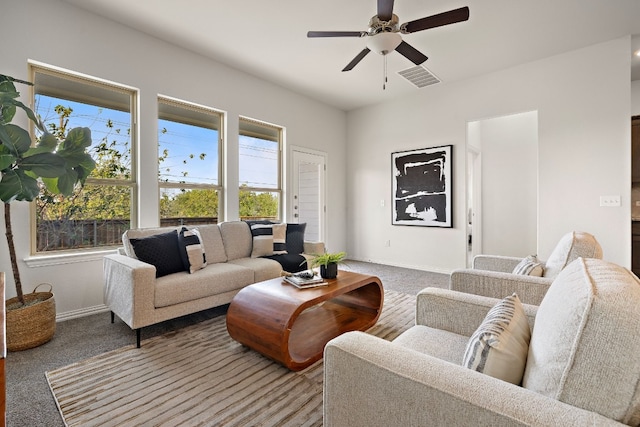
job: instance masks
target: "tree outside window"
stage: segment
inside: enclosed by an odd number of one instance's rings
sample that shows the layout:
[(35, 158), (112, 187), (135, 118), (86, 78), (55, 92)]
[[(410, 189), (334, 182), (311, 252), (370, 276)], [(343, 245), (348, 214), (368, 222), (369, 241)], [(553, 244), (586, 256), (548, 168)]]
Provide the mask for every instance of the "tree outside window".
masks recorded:
[(71, 196), (65, 197), (52, 194), (42, 185), (39, 197), (35, 201), (35, 252), (45, 252), (70, 249), (81, 249), (114, 246), (119, 244), (123, 232), (131, 226), (133, 204), (132, 153), (130, 148), (132, 144), (131, 128), (132, 118), (130, 107), (134, 95), (131, 91), (109, 87), (53, 72), (35, 68), (35, 111), (42, 119), (49, 132), (63, 138), (68, 129), (80, 126), (91, 128), (93, 142), (88, 150), (96, 164), (84, 187), (76, 190)]
[(245, 118), (240, 118), (239, 155), (239, 179), (240, 183), (239, 196), (239, 214), (241, 219), (262, 219), (281, 220), (281, 197), (282, 193), (281, 178), (282, 128)]
[(220, 203), (219, 195), (222, 188), (220, 175), (221, 167), (221, 148), (220, 125), (222, 121), (222, 114), (212, 109), (176, 100), (160, 97), (158, 101), (159, 126), (158, 131), (158, 146), (161, 225), (192, 225), (218, 222)]

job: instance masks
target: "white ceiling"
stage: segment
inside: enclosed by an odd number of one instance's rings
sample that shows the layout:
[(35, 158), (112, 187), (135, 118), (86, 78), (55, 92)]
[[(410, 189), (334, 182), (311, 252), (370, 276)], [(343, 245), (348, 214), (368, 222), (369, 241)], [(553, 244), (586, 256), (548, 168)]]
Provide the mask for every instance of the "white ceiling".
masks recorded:
[[(63, 0), (72, 4), (259, 77), (343, 109), (348, 110), (417, 91), (428, 91), (429, 87), (418, 89), (396, 73), (414, 65), (395, 51), (387, 57), (389, 80), (385, 91), (382, 87), (383, 57), (371, 52), (350, 72), (340, 72), (365, 46), (366, 40), (358, 38), (306, 38), (307, 30), (366, 31), (370, 18), (376, 14), (376, 0), (244, 0), (238, 1), (202, 0)], [(441, 80), (442, 84), (468, 78), (628, 35), (640, 34), (640, 0), (396, 0), (394, 10), (401, 23), (464, 6), (471, 8), (469, 21), (406, 35), (402, 38), (430, 58), (424, 65)], [(633, 80), (640, 80), (640, 57), (633, 57)], [(640, 49), (640, 37), (633, 37), (634, 49)]]

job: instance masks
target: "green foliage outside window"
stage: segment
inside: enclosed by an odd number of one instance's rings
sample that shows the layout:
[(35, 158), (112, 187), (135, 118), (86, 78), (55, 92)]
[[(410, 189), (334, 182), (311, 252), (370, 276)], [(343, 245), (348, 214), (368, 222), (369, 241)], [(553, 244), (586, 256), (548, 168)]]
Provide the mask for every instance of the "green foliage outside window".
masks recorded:
[[(97, 165), (85, 186), (75, 190), (71, 196), (63, 197), (50, 192), (44, 185), (40, 185), (40, 193), (36, 200), (37, 224), (37, 251), (110, 246), (119, 244), (122, 232), (130, 227), (130, 217), (132, 198), (132, 190), (130, 185), (114, 185), (131, 180), (130, 130), (117, 125), (109, 118), (95, 119), (95, 126), (104, 125), (97, 133), (104, 136), (88, 150)], [(197, 188), (178, 189), (163, 188), (160, 199), (160, 214), (164, 224), (189, 224), (192, 218), (197, 223), (210, 223), (219, 221), (219, 193), (217, 189)], [(265, 218), (278, 219), (278, 193), (249, 191), (243, 183), (239, 193), (239, 214), (242, 219)], [(46, 121), (47, 131), (62, 139), (66, 135), (69, 122), (73, 114), (73, 108), (57, 104), (54, 109), (57, 118)], [(188, 154), (181, 166), (185, 170), (175, 170), (177, 176), (188, 177), (189, 163), (209, 160), (204, 154)], [(164, 148), (159, 154), (159, 166), (164, 168), (161, 173), (166, 173), (166, 159), (172, 154)]]

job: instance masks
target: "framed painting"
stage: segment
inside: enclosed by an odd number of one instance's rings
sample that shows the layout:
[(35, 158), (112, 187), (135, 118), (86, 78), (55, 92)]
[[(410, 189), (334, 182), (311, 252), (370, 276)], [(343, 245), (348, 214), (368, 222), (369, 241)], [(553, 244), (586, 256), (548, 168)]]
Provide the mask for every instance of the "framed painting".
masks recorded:
[(392, 152), (392, 178), (393, 199), (392, 225), (424, 226), (433, 227), (452, 227), (452, 145), (442, 146), (398, 152)]

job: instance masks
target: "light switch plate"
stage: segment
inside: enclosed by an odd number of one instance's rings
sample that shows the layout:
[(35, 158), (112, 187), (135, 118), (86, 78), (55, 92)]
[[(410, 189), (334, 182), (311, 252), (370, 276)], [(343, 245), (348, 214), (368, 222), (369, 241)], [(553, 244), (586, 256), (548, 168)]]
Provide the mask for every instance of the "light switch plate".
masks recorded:
[(607, 196), (600, 196), (600, 206), (603, 207), (620, 207), (621, 205), (620, 196), (618, 195), (611, 195)]

